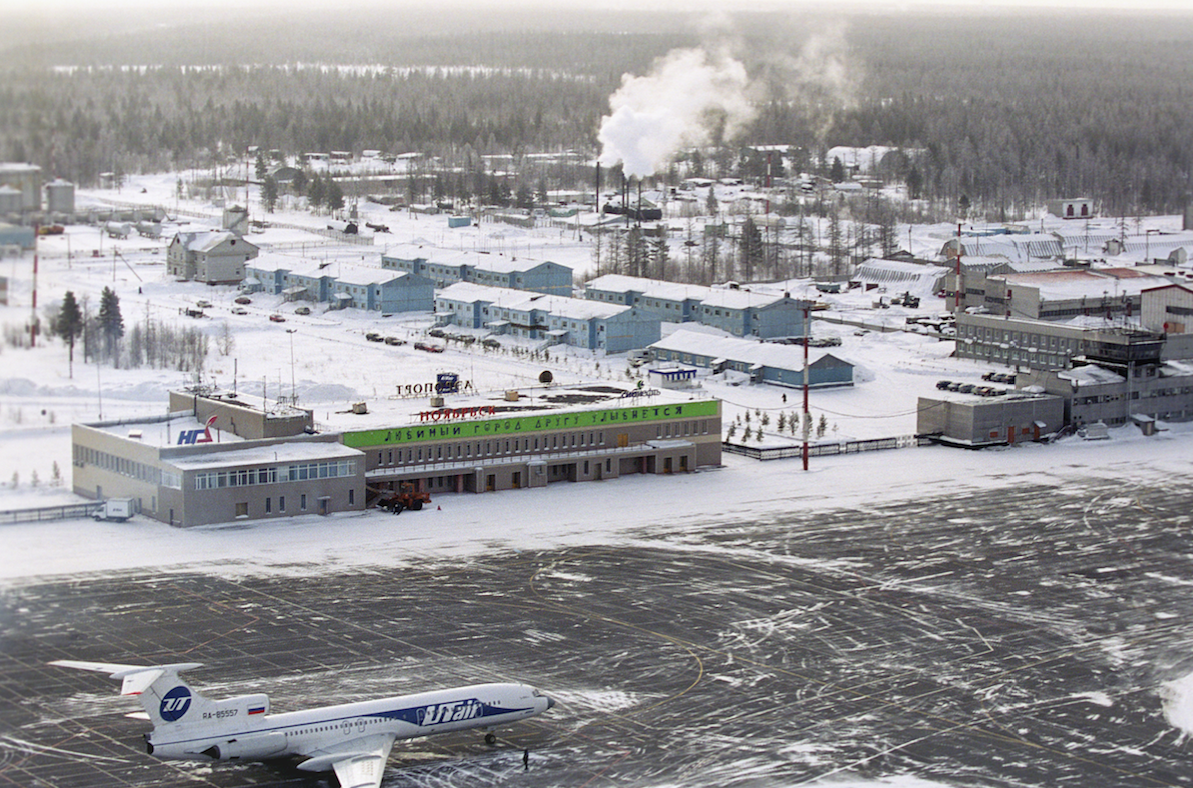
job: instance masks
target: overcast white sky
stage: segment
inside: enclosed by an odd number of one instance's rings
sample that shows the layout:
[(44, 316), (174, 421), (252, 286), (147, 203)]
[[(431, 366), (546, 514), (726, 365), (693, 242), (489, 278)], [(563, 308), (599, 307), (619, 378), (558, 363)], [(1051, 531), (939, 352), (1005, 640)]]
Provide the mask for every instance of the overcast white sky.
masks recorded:
[[(851, 2), (835, 4), (837, 8), (868, 8), (890, 10), (931, 8), (995, 10), (1001, 7), (1014, 8), (1108, 10), (1138, 11), (1148, 9), (1193, 12), (1193, 0), (993, 0), (873, 0), (869, 2)], [(327, 3), (320, 0), (0, 0), (0, 11), (37, 9), (49, 13), (72, 9), (99, 10), (105, 8), (125, 8), (152, 9), (159, 13), (167, 13), (172, 9), (225, 8), (262, 9), (307, 7), (328, 8)], [(807, 0), (652, 0), (651, 8), (676, 11), (727, 10), (776, 10), (809, 7), (824, 11), (824, 3)], [(575, 7), (574, 0), (447, 0), (439, 6), (501, 9), (541, 6), (565, 9)], [(640, 10), (644, 7), (641, 0), (602, 0), (601, 7)], [(382, 5), (389, 8), (404, 5), (426, 7), (424, 0), (391, 0)], [(376, 0), (350, 1), (346, 5), (377, 5)]]

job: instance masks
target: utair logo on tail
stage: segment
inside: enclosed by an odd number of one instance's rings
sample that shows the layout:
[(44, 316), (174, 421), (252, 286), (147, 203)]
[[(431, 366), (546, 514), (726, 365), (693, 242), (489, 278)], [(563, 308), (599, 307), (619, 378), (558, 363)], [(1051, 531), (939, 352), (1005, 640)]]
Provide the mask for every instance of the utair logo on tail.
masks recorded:
[(168, 722), (175, 722), (185, 715), (191, 704), (191, 691), (185, 686), (178, 686), (165, 694), (161, 700), (159, 712), (162, 719)]
[(478, 699), (468, 699), (450, 703), (433, 704), (419, 709), (418, 714), (420, 725), (427, 726), (450, 722), (455, 722), (477, 718), (483, 714), (483, 707)]

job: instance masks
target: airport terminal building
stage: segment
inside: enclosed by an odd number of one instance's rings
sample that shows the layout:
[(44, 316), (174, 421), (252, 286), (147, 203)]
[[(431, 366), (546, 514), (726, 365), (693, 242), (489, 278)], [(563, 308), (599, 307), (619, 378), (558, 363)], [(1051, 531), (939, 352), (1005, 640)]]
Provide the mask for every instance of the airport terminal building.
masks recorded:
[(137, 513), (174, 525), (185, 526), (364, 510), (383, 494), (406, 484), (428, 493), (481, 492), (540, 487), (552, 483), (608, 480), (635, 473), (660, 475), (692, 472), (703, 466), (719, 466), (721, 459), (721, 403), (656, 390), (624, 391), (601, 385), (587, 391), (553, 391), (553, 396), (528, 401), (511, 392), (426, 408), (426, 397), (403, 401), (401, 412), (348, 412), (344, 419), (365, 420), (356, 428), (339, 430), (340, 424), (315, 426), (309, 410), (216, 391), (172, 392), (167, 416), (73, 425), (73, 492), (89, 499), (132, 498)]

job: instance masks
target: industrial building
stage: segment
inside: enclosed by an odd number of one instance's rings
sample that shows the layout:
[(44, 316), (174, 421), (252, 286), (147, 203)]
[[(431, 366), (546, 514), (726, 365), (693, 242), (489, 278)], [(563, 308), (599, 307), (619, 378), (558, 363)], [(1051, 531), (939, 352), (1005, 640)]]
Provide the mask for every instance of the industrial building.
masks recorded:
[(172, 240), (167, 248), (167, 271), (169, 275), (182, 280), (197, 281), (209, 284), (238, 284), (245, 279), (247, 261), (258, 256), (259, 248), (233, 232), (223, 230), (181, 231)]
[(1193, 358), (1193, 332), (1189, 331), (1189, 316), (1193, 314), (1193, 287), (1161, 278), (1162, 285), (1139, 290), (1138, 323), (1123, 314), (1115, 320), (1107, 320), (1100, 314), (1064, 322), (965, 312), (956, 315), (956, 356), (1025, 369), (1042, 370), (1071, 368), (1076, 363), (1115, 363), (1157, 357), (1165, 362)]
[(548, 261), (533, 261), (497, 253), (452, 251), (410, 244), (388, 248), (381, 258), (382, 268), (409, 272), (429, 278), (440, 288), (459, 282), (464, 282), (560, 296), (572, 296), (572, 268)]
[(1029, 370), (1017, 375), (1016, 386), (1036, 387), (1065, 401), (1065, 422), (1077, 426), (1099, 422), (1113, 427), (1131, 422), (1186, 421), (1193, 419), (1193, 363), (1186, 361), (1165, 361), (1160, 358), (1158, 345), (1153, 344), (1132, 348), (1131, 357), (1116, 361), (1107, 359), (1094, 363), (1075, 366), (1071, 369)]
[(936, 438), (944, 443), (972, 448), (1036, 441), (1059, 432), (1066, 424), (1064, 399), (1055, 395), (1018, 392), (1000, 397), (983, 397), (971, 394), (943, 394), (938, 397), (922, 397), (918, 398), (917, 434)]
[[(711, 371), (715, 374), (730, 370), (748, 374), (752, 382), (802, 388), (804, 384), (804, 347), (797, 345), (783, 344), (712, 335), (705, 333), (681, 329), (654, 343), (649, 348), (655, 360), (691, 364)], [(853, 386), (853, 364), (823, 350), (808, 348), (808, 383), (810, 387), (825, 388)]]
[(1098, 316), (1110, 319), (1140, 314), (1141, 294), (1144, 290), (1169, 284), (1171, 279), (1134, 268), (1099, 268), (1095, 269), (1066, 269), (1019, 273), (990, 273), (984, 276), (965, 276), (964, 308), (983, 309), (992, 314), (1040, 320), (1060, 320), (1083, 316)]
[(37, 212), (42, 210), (42, 169), (37, 165), (25, 163), (3, 162), (0, 166), (0, 200), (0, 214)]
[(636, 308), (594, 302), (582, 299), (537, 294), (516, 290), (463, 283), (457, 283), (441, 290), (434, 300), (437, 324), (488, 329), (491, 333), (615, 353), (644, 347), (660, 337), (660, 321)]
[(1167, 335), (1180, 335), (1193, 334), (1193, 285), (1185, 283), (1172, 283), (1144, 290), (1141, 295), (1141, 321), (1143, 326), (1150, 330), (1161, 332)]
[(1091, 360), (1131, 358), (1139, 346), (1146, 345), (1148, 357), (1165, 343), (1162, 335), (1133, 327), (1101, 322), (1090, 325), (1001, 317), (985, 314), (963, 313), (957, 314), (956, 323), (956, 356), (1023, 369), (1064, 369), (1073, 366), (1075, 359)]
[(421, 385), (418, 397), (381, 401), (389, 410), (350, 409), (342, 424), (314, 426), (311, 411), (242, 395), (201, 389), (172, 392), (167, 416), (73, 425), (73, 492), (88, 499), (132, 498), (139, 514), (180, 526), (362, 510), (385, 492), (404, 484), (432, 493), (489, 491), (540, 487), (552, 482), (600, 481), (636, 473), (665, 475), (721, 464), (721, 402), (655, 390), (614, 392), (605, 386), (581, 390), (552, 390), (551, 395), (526, 400), (513, 391), (469, 399), (453, 393), (450, 407), (440, 400), (427, 408)]

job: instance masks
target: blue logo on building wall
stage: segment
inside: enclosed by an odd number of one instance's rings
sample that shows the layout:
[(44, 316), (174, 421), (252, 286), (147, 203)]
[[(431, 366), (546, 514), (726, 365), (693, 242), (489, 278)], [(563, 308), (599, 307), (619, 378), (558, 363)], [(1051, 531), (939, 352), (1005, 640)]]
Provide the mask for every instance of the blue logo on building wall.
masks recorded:
[(181, 718), (188, 710), (191, 702), (191, 692), (186, 686), (179, 686), (169, 691), (163, 698), (160, 705), (160, 715), (165, 722), (174, 722)]

